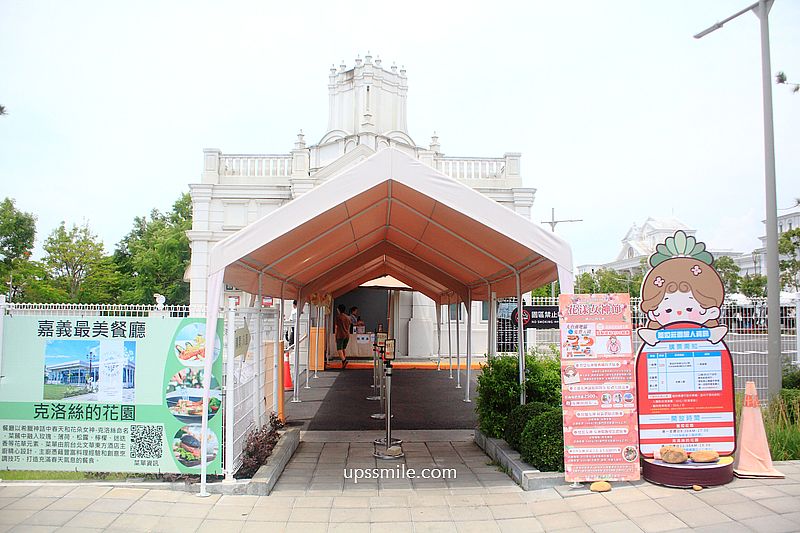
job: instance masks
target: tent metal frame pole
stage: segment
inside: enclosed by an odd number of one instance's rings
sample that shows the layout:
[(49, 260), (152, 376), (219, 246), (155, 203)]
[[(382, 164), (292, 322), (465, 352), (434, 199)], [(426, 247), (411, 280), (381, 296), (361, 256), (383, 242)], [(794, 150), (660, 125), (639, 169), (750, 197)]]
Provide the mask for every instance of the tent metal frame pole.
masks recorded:
[(489, 307), (491, 326), (491, 335), (488, 356), (492, 358), (496, 356), (497, 338), (497, 297), (495, 292), (491, 292), (490, 295), (490, 309)]
[(298, 297), (295, 320), (294, 335), (294, 347), (294, 360), (295, 364), (293, 386), (293, 396), (291, 402), (294, 403), (300, 403), (301, 401), (299, 397), (299, 369), (300, 363), (299, 340), (301, 335), (300, 328), (300, 319), (304, 303)]
[[(338, 223), (319, 234), (312, 239), (271, 263), (265, 265), (261, 271), (271, 270), (274, 266), (327, 236), (341, 227), (349, 224), (353, 221), (382, 205), (385, 201), (381, 201), (374, 204), (353, 216), (343, 221)], [(291, 278), (287, 278), (288, 282)]]
[(274, 350), (275, 356), (274, 374), (273, 376), (274, 412), (280, 416), (282, 413), (282, 391), (283, 385), (282, 380), (282, 371), (284, 363), (284, 353), (281, 345), (283, 337), (284, 309), (284, 300), (282, 295), (285, 283), (281, 283), (281, 295), (278, 314), (277, 318), (275, 344)]
[(226, 374), (225, 379), (225, 403), (224, 407), (225, 419), (225, 482), (235, 482), (233, 475), (234, 446), (235, 402), (235, 360), (235, 337), (236, 333), (235, 318), (235, 298), (229, 297), (227, 304), (226, 321), (227, 339), (225, 353)]
[[(323, 350), (323, 359), (324, 357), (324, 344), (325, 330), (323, 326), (324, 318), (324, 306), (316, 306), (316, 315), (315, 317), (317, 326), (317, 330), (314, 337), (315, 341), (315, 365), (313, 378), (318, 379), (317, 371), (318, 372), (319, 361), (317, 355), (320, 350), (320, 344), (322, 344)], [(322, 338), (322, 343), (320, 343), (320, 338)]]
[[(315, 310), (313, 304), (309, 303), (309, 312), (307, 322), (307, 332), (308, 344), (307, 357), (306, 376), (304, 389), (311, 389), (309, 382), (310, 375), (311, 353), (311, 318), (314, 314)], [(316, 362), (315, 367), (316, 369)]]
[(259, 288), (255, 307), (256, 311), (256, 329), (255, 344), (256, 348), (255, 352), (256, 370), (256, 393), (254, 396), (254, 420), (256, 427), (261, 427), (262, 423), (262, 407), (265, 403), (265, 399), (264, 376), (265, 376), (264, 367), (263, 352), (261, 348), (262, 340), (262, 317), (261, 310), (262, 301), (261, 274), (259, 274)]
[(436, 310), (437, 330), (437, 371), (441, 371), (441, 309), (442, 307), (440, 302), (437, 302)]
[(461, 384), (460, 371), (460, 323), (461, 305), (461, 301), (459, 297), (458, 299), (456, 317), (456, 367), (457, 365), (456, 374), (457, 383), (456, 385), (456, 389), (462, 388)]
[(471, 290), (469, 302), (466, 304), (467, 310), (466, 347), (466, 382), (464, 402), (470, 403), (470, 390), (472, 346), (472, 307)]
[(491, 297), (491, 285), (487, 280), (487, 298), (486, 300), (488, 309), (487, 326), (487, 353), (486, 351), (487, 360), (491, 359), (492, 329)]
[[(263, 274), (266, 269), (259, 269), (248, 264), (240, 259), (234, 262), (240, 266), (257, 274)], [(272, 276), (283, 283), (288, 283), (294, 287), (299, 290), (301, 287), (301, 285), (291, 281), (287, 278), (282, 278), (276, 274)]]
[(448, 345), (449, 361), (448, 365), (449, 367), (449, 379), (453, 379), (453, 375), (452, 354), (453, 356), (452, 347), (451, 317), (450, 308), (451, 304), (449, 295), (448, 294), (447, 315)]
[(454, 238), (482, 253), (499, 264), (511, 270), (518, 271), (512, 265), (501, 260), (494, 254), (491, 253), (469, 240), (468, 240), (449, 229), (413, 207), (400, 200), (395, 199), (395, 201), (419, 215), (429, 223), (447, 233)]
[(525, 377), (525, 358), (523, 340), (523, 332), (524, 330), (522, 322), (522, 303), (521, 284), (519, 272), (516, 272), (517, 305), (518, 313), (518, 340), (519, 379), (520, 389), (520, 405), (524, 405), (526, 402)]

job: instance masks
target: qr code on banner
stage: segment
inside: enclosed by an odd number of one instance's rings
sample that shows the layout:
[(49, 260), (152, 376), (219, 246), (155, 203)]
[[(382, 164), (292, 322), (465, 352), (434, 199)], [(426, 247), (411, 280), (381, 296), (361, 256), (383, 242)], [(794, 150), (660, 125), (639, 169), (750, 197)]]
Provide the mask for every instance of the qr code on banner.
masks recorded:
[(131, 441), (130, 450), (130, 458), (155, 459), (161, 458), (163, 454), (163, 426), (157, 425), (130, 425), (130, 432)]

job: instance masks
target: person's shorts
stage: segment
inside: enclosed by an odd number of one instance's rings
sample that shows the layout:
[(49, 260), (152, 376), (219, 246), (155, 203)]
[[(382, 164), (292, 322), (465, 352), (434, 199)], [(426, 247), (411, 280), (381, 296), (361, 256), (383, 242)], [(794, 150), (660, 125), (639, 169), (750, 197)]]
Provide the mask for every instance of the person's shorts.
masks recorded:
[(345, 350), (348, 344), (349, 338), (342, 338), (340, 339), (336, 339), (336, 342), (337, 350)]

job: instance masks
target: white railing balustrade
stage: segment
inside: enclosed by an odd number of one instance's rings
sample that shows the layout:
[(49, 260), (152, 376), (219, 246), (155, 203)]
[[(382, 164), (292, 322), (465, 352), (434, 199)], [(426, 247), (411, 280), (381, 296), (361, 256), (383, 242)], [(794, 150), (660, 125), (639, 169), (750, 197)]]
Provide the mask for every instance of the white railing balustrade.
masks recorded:
[(496, 179), (505, 177), (505, 158), (480, 158), (458, 157), (443, 157), (436, 160), (437, 168), (443, 173), (455, 179), (463, 180), (476, 179)]
[(223, 154), (220, 157), (219, 175), (224, 176), (251, 177), (281, 177), (290, 176), (292, 171), (292, 156), (287, 154), (268, 155)]

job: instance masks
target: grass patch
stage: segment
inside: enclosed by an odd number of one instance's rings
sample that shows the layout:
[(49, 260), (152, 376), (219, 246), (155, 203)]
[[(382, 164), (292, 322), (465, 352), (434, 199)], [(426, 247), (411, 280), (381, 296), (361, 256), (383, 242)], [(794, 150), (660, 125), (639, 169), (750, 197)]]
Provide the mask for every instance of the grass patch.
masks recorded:
[[(800, 393), (793, 389), (783, 389), (780, 394), (773, 397), (767, 407), (762, 407), (762, 417), (772, 460), (776, 461), (795, 460), (800, 460)], [(736, 420), (737, 434), (741, 429), (740, 421), (743, 403), (743, 394), (736, 393)]]
[(776, 461), (793, 460), (800, 460), (800, 395), (787, 395), (781, 394), (774, 397), (769, 403), (768, 407), (763, 410), (764, 416), (764, 423), (772, 459)]
[(90, 393), (89, 389), (72, 385), (56, 384), (44, 384), (44, 391), (43, 400), (61, 400), (66, 398), (83, 394)]
[(127, 479), (129, 477), (142, 477), (134, 475), (122, 473), (108, 473), (86, 472), (64, 471), (47, 471), (25, 470), (2, 470), (0, 473), (0, 479), (5, 480), (23, 480), (38, 481), (61, 480), (95, 480), (118, 481)]

